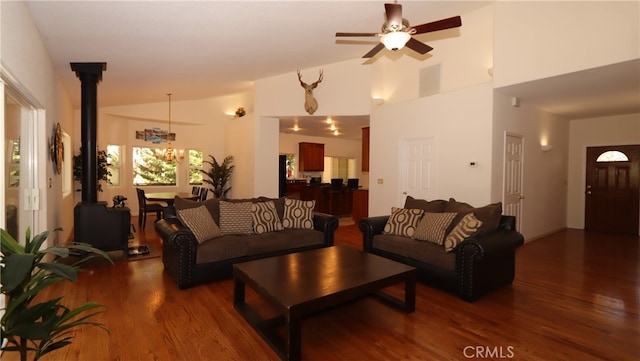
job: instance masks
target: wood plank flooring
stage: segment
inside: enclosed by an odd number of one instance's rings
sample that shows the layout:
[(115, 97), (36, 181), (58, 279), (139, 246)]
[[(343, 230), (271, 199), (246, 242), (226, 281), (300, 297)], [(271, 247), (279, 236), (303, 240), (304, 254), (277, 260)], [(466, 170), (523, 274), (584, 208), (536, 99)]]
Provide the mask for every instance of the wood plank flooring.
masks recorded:
[[(490, 294), (475, 303), (467, 303), (451, 295), (421, 284), (417, 286), (416, 311), (408, 315), (371, 298), (365, 298), (310, 317), (302, 322), (302, 351), (304, 360), (460, 360), (470, 359), (563, 360), (638, 360), (640, 356), (640, 298), (639, 237), (633, 237), (566, 230), (526, 244), (517, 251), (517, 270), (514, 284)], [(106, 304), (105, 311), (94, 320), (107, 324), (110, 334), (94, 327), (85, 327), (76, 333), (72, 345), (45, 356), (45, 360), (278, 360), (277, 356), (232, 307), (233, 280), (225, 280), (178, 291), (173, 279), (163, 272), (161, 258), (110, 264), (101, 262), (88, 265), (76, 284), (67, 282), (56, 285), (52, 293), (64, 295), (63, 302), (74, 306), (91, 300)], [(356, 225), (340, 226), (336, 236), (336, 244), (345, 244), (361, 249), (361, 235)], [(144, 232), (137, 231), (137, 241), (158, 246), (160, 242), (150, 221)], [(1, 360), (18, 360), (17, 355), (4, 353)], [(247, 300), (260, 304), (262, 300), (248, 292)], [(396, 287), (388, 291), (401, 296), (402, 288)]]

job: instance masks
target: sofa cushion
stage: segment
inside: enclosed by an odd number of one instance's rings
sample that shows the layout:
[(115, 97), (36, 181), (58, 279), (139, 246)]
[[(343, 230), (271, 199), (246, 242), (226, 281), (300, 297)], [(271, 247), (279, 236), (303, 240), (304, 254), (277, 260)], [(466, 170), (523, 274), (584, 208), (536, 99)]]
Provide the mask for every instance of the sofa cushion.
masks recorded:
[(413, 259), (420, 262), (427, 263), (433, 266), (441, 268), (446, 270), (455, 271), (456, 256), (455, 252), (450, 253), (445, 251), (443, 247), (430, 242), (424, 242), (401, 236), (380, 234), (373, 237), (372, 246), (377, 249), (392, 253), (404, 257)]
[(478, 220), (473, 213), (470, 213), (465, 215), (462, 219), (453, 229), (447, 236), (444, 242), (445, 251), (450, 252), (454, 250), (460, 242), (461, 243), (465, 239), (475, 234), (479, 230), (482, 225), (482, 221)]
[(223, 261), (241, 257), (259, 255), (319, 245), (324, 244), (324, 233), (319, 231), (312, 231), (300, 229), (285, 229), (284, 231), (259, 234), (243, 235), (226, 235), (212, 240), (206, 241), (199, 245), (197, 249), (196, 264), (202, 264)]
[(284, 228), (279, 218), (273, 201), (267, 201), (265, 202), (261, 202), (253, 203), (251, 207), (253, 228), (255, 233), (258, 234), (283, 230)]
[(209, 211), (217, 225), (220, 224), (220, 215), (219, 204), (220, 200), (216, 198), (212, 199), (208, 199), (203, 202), (192, 200), (176, 197), (174, 201), (174, 207), (176, 210), (176, 214), (179, 210), (184, 209), (195, 208), (204, 205)]
[(182, 223), (190, 229), (199, 243), (203, 242), (210, 239), (222, 236), (222, 233), (220, 229), (213, 219), (208, 209), (203, 204), (198, 207), (183, 209), (176, 211), (178, 217)]
[(437, 200), (429, 201), (420, 199), (416, 199), (411, 196), (407, 196), (405, 202), (404, 209), (421, 209), (426, 212), (439, 213), (443, 212), (447, 204), (447, 200)]
[(253, 234), (252, 215), (251, 208), (253, 203), (249, 202), (234, 202), (220, 201), (220, 226), (221, 230), (224, 235), (233, 234)]
[(439, 213), (425, 212), (417, 228), (413, 238), (418, 240), (431, 242), (439, 245), (443, 244), (446, 232), (457, 213)]
[(383, 232), (385, 234), (395, 235), (407, 237), (412, 237), (416, 230), (418, 224), (424, 212), (422, 209), (405, 209), (393, 207), (392, 208), (391, 214), (385, 225)]
[(451, 224), (457, 225), (466, 214), (474, 213), (475, 217), (483, 223), (476, 235), (481, 236), (497, 230), (500, 220), (502, 212), (502, 203), (500, 202), (487, 205), (479, 208), (475, 208), (467, 203), (459, 202), (452, 198), (451, 197), (445, 208), (445, 212), (456, 212), (458, 214)]
[(315, 205), (315, 201), (304, 201), (286, 198), (285, 200), (285, 204), (283, 224), (284, 228), (313, 229), (314, 226), (313, 221), (313, 217)]

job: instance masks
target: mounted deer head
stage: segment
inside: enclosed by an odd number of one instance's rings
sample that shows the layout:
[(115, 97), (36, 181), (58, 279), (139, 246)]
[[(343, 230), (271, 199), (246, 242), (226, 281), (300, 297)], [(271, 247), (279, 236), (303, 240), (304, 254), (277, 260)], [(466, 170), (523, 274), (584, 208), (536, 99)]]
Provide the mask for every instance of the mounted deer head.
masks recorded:
[(318, 107), (318, 102), (313, 96), (313, 91), (317, 86), (323, 79), (323, 72), (322, 68), (319, 72), (319, 79), (313, 83), (309, 85), (303, 82), (301, 74), (299, 70), (297, 71), (298, 77), (300, 84), (305, 90), (305, 102), (304, 107), (308, 114), (312, 115), (316, 111)]

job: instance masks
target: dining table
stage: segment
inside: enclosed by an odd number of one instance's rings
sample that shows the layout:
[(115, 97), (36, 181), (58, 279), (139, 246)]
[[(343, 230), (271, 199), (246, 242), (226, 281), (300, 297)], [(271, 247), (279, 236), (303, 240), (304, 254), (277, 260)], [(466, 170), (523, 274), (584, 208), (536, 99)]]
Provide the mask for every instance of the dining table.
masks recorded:
[(150, 192), (145, 194), (145, 196), (148, 201), (154, 201), (165, 202), (168, 206), (172, 206), (176, 197), (193, 200), (197, 200), (200, 196), (187, 192)]

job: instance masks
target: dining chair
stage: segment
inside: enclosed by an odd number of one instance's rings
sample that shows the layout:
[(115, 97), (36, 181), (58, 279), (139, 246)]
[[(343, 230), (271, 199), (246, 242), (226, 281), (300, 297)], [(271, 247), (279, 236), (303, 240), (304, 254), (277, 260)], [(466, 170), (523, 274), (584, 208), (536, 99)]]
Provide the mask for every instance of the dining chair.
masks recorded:
[(149, 203), (146, 198), (144, 189), (136, 188), (139, 208), (138, 221), (140, 229), (144, 230), (146, 223), (146, 219), (147, 213), (156, 213), (157, 220), (161, 219), (164, 208), (162, 204), (153, 202)]
[(207, 188), (201, 187), (200, 189), (199, 198), (198, 200), (202, 202), (204, 202), (207, 198), (208, 193), (209, 189)]

